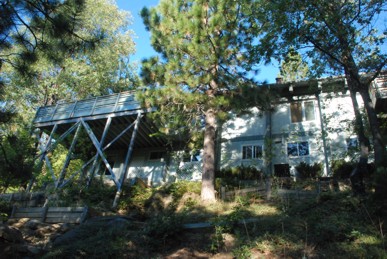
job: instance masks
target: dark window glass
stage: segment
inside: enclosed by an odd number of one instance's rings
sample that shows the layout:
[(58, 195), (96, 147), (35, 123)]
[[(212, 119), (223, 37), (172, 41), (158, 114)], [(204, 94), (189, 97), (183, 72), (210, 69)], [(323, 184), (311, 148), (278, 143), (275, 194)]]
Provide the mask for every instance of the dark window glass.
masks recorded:
[(291, 111), (291, 119), (292, 123), (301, 122), (302, 120), (302, 106), (301, 102), (294, 102), (296, 103), (291, 103), (290, 107)]

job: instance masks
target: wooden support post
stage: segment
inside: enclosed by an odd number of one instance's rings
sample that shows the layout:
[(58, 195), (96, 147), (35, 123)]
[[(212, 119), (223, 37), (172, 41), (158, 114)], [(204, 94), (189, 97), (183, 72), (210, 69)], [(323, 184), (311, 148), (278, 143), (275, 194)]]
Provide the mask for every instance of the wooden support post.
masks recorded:
[(141, 119), (143, 115), (139, 111), (136, 121), (134, 129), (132, 134), (131, 139), (126, 156), (124, 165), (123, 170), (121, 174), (120, 179), (115, 198), (113, 204), (113, 210), (117, 207), (120, 196), (122, 191), (122, 187), (127, 176), (129, 164), (131, 159), (132, 154), (135, 140), (138, 129), (139, 124)]
[(69, 165), (71, 158), (72, 152), (76, 144), (79, 134), (81, 128), (81, 124), (78, 124), (78, 126), (74, 135), (73, 140), (71, 144), (67, 154), (66, 159), (63, 166), (55, 186), (56, 189), (60, 186), (64, 179), (66, 174), (66, 171)]
[(41, 220), (41, 222), (45, 222), (48, 210), (49, 207), (48, 206), (44, 206), (42, 209)]
[(221, 200), (225, 201), (226, 199), (226, 188), (223, 186), (221, 186)]
[[(97, 153), (93, 159), (93, 163), (91, 167), (89, 177), (87, 181), (87, 187), (89, 187), (90, 186), (95, 174), (96, 166), (97, 165), (99, 156), (97, 150)], [(101, 149), (103, 144), (109, 129), (111, 124), (112, 118), (113, 117), (108, 117), (107, 121), (106, 122), (102, 136), (99, 143), (99, 146)]]
[[(43, 162), (43, 161), (46, 157), (47, 151), (51, 144), (51, 142), (53, 138), (54, 133), (55, 133), (58, 126), (59, 125), (55, 124), (45, 145), (43, 146), (45, 147), (40, 147), (41, 152), (38, 156), (39, 160), (36, 164), (36, 167), (39, 168)], [(29, 182), (28, 186), (27, 187), (26, 192), (30, 192), (35, 181), (35, 175), (33, 175)], [(43, 144), (42, 142), (41, 145)]]
[(119, 184), (115, 178), (116, 178), (114, 173), (103, 152), (100, 147), (99, 141), (97, 139), (95, 135), (89, 126), (85, 121), (81, 119), (81, 122), (85, 128), (88, 135), (95, 147), (98, 153), (102, 160), (105, 164), (106, 168), (108, 169), (111, 174), (116, 185), (118, 185)]

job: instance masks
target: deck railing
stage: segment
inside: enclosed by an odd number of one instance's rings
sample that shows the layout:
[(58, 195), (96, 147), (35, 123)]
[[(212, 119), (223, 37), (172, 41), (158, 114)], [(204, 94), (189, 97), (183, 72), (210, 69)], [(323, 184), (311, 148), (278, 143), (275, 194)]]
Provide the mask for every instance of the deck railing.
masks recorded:
[(33, 123), (39, 123), (62, 120), (66, 120), (66, 119), (107, 114), (117, 112), (122, 112), (136, 110), (141, 109), (140, 103), (134, 99), (134, 92), (124, 92), (115, 94), (97, 97), (73, 102), (63, 103), (59, 103), (56, 105), (50, 106), (40, 107), (37, 112)]

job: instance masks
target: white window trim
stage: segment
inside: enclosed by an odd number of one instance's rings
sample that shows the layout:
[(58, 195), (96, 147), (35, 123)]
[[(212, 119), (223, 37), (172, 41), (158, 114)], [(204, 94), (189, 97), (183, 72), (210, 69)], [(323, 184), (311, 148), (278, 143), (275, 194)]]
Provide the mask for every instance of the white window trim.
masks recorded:
[[(286, 147), (286, 154), (288, 158), (300, 158), (309, 157), (311, 154), (310, 143), (311, 145), (310, 141), (306, 140), (307, 141), (299, 141), (287, 142)], [(299, 143), (303, 143), (301, 142), (306, 142), (308, 145), (308, 154), (306, 155), (299, 155)], [(288, 151), (288, 145), (291, 144), (297, 144), (297, 151), (298, 155), (294, 156), (295, 155), (290, 155)]]
[[(245, 160), (243, 161), (250, 160), (257, 160), (261, 159), (262, 160), (264, 156), (264, 146), (261, 144), (245, 144), (241, 146), (241, 160)], [(243, 151), (244, 147), (254, 147), (257, 146), (261, 147), (262, 153), (263, 154), (259, 157), (255, 158), (243, 158)], [(254, 148), (253, 149), (254, 151)]]
[[(315, 101), (313, 100), (303, 100), (298, 101), (294, 101), (289, 104), (289, 112), (290, 122), (293, 124), (305, 123), (312, 122), (316, 121), (316, 112)], [(301, 103), (302, 111), (302, 120), (299, 122), (292, 122), (292, 117), (291, 104), (293, 103)], [(314, 118), (313, 120), (306, 120), (305, 103), (307, 102), (312, 102), (313, 106), (313, 110)]]

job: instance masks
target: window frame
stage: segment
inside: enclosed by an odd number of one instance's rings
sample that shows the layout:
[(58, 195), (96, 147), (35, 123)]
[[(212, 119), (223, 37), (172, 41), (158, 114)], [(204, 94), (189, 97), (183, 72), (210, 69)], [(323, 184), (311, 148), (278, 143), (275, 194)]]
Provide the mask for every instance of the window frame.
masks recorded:
[[(355, 136), (351, 136), (347, 138), (346, 139), (346, 146), (347, 152), (352, 151), (356, 151), (354, 152), (358, 151), (359, 145), (359, 141), (357, 137)], [(356, 145), (353, 145), (354, 144)]]
[[(287, 145), (287, 156), (292, 158), (303, 157), (310, 156), (310, 146), (309, 141), (297, 141), (295, 142), (288, 142)], [(290, 151), (289, 145), (296, 145), (292, 148), (298, 153), (296, 155), (292, 154), (288, 151)], [(306, 144), (307, 149), (306, 150), (307, 151), (306, 154), (300, 154), (300, 150), (303, 151), (306, 149), (301, 145)]]
[[(242, 159), (243, 160), (248, 160), (263, 159), (263, 151), (264, 153), (263, 145), (257, 144), (250, 144), (248, 145), (242, 145), (241, 149)], [(250, 147), (251, 149), (251, 157), (247, 157), (244, 155), (248, 153), (245, 152), (245, 148), (247, 148)], [(258, 148), (260, 149), (258, 153), (257, 151), (257, 147)], [(259, 154), (261, 155), (257, 155), (257, 153)]]
[[(298, 123), (315, 121), (316, 119), (316, 114), (315, 101), (313, 100), (307, 100), (305, 101), (296, 101), (290, 102), (289, 111), (290, 109), (290, 119), (291, 123)], [(312, 113), (310, 113), (309, 109), (307, 112), (307, 107), (311, 107), (312, 109)], [(294, 114), (295, 111), (299, 112), (299, 108), (301, 108), (300, 110), (301, 114)], [(313, 114), (313, 119), (308, 119), (306, 118)], [(297, 119), (297, 121), (294, 121), (293, 117)], [(298, 121), (299, 117), (302, 120)]]
[[(165, 159), (166, 153), (165, 151), (150, 151), (149, 154), (148, 161), (155, 161), (153, 162), (159, 161), (163, 161)], [(152, 158), (152, 154), (156, 154), (157, 153), (162, 155), (160, 157)]]

